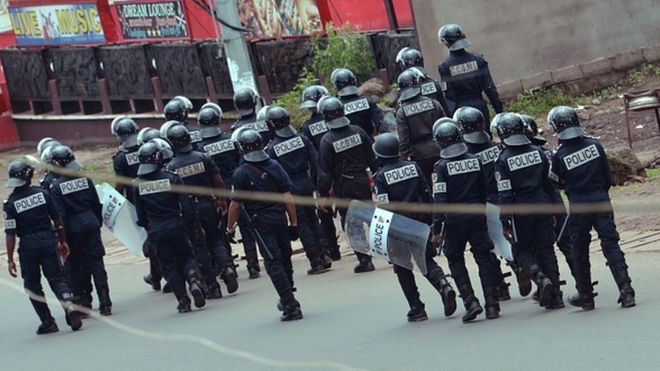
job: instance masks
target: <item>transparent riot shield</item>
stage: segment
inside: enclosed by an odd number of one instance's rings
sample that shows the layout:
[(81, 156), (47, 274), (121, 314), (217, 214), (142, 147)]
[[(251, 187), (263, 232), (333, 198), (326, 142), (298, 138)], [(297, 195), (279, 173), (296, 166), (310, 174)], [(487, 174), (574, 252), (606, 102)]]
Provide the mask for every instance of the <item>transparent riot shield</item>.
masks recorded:
[(345, 225), (350, 247), (359, 252), (383, 259), (392, 263), (411, 270), (417, 270), (423, 274), (427, 274), (426, 259), (426, 250), (431, 228), (423, 223), (383, 209), (377, 208), (363, 202), (354, 200), (349, 204)]
[(146, 231), (141, 227), (137, 226), (137, 216), (135, 208), (125, 197), (116, 191), (113, 187), (106, 183), (95, 186), (102, 206), (102, 213), (103, 223), (122, 244), (132, 253), (137, 256), (142, 256), (142, 247), (147, 237)]

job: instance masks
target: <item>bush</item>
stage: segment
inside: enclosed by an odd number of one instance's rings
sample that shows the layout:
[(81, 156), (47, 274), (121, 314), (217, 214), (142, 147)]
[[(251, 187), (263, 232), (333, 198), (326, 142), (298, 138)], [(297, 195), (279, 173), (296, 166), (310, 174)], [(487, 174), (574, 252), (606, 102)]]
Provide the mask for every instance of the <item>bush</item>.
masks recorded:
[(506, 110), (510, 112), (524, 113), (536, 117), (544, 117), (553, 107), (560, 105), (573, 105), (576, 99), (573, 97), (556, 88), (551, 88), (534, 91), (527, 91), (521, 94), (506, 104)]
[(299, 128), (309, 117), (309, 113), (305, 110), (300, 110), (299, 107), (301, 103), (302, 92), (307, 87), (311, 85), (318, 84), (318, 80), (312, 73), (305, 69), (301, 74), (296, 84), (292, 90), (280, 96), (273, 104), (284, 107), (291, 115), (291, 121), (293, 126)]

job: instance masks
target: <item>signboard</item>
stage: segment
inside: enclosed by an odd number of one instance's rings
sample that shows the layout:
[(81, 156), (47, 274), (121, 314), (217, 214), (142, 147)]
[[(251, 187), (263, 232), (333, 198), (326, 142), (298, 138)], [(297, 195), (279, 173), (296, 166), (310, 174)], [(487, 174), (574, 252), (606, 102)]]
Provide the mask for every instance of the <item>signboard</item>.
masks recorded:
[(83, 44), (95, 44), (104, 43), (105, 39), (97, 8), (95, 4), (80, 3), (82, 4), (64, 4), (44, 6), (10, 7), (10, 13), (11, 23), (16, 37), (17, 45), (23, 46), (38, 45)]
[(12, 30), (12, 26), (11, 21), (9, 15), (9, 9), (8, 4), (9, 0), (0, 0), (0, 33), (3, 33)]
[(135, 0), (118, 3), (116, 3), (116, 8), (119, 26), (121, 30), (122, 35), (125, 40), (164, 40), (189, 39), (189, 30), (182, 0), (168, 1), (139, 1)]
[(323, 31), (320, 15), (316, 4), (316, 0), (236, 0), (238, 4), (241, 23), (243, 26), (251, 31), (249, 37), (254, 38), (271, 38), (287, 36), (308, 35), (318, 33)]

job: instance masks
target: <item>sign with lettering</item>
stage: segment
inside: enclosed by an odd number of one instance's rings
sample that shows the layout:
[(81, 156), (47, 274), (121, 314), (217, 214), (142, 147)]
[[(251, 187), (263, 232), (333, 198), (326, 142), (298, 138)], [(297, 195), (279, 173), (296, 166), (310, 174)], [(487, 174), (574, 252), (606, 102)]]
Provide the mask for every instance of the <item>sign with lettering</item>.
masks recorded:
[(378, 208), (376, 208), (370, 226), (369, 241), (369, 245), (372, 255), (375, 256), (380, 257), (389, 262), (390, 258), (388, 254), (388, 245), (387, 241), (391, 222), (394, 215), (392, 212)]
[(182, 0), (170, 1), (140, 1), (134, 0), (117, 3), (116, 8), (120, 27), (123, 37), (127, 40), (162, 40), (189, 39), (189, 31), (188, 24)]
[(98, 44), (105, 43), (105, 39), (102, 26), (96, 5), (92, 3), (80, 3), (76, 4), (63, 4), (43, 6), (10, 7), (10, 18), (16, 38), (17, 45), (22, 46), (73, 44)]

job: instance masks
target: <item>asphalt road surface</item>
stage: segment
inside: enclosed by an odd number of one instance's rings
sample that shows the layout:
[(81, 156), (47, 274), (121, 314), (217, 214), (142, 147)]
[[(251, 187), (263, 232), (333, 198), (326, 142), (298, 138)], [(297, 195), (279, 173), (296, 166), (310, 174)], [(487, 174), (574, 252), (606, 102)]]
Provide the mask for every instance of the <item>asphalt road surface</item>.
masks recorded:
[[(534, 304), (530, 298), (519, 298), (515, 282), (511, 285), (513, 300), (502, 303), (502, 318), (488, 321), (482, 316), (472, 324), (461, 324), (462, 305), (451, 318), (443, 317), (440, 297), (420, 275), (418, 280), (429, 317), (428, 321), (411, 324), (406, 322), (405, 315), (408, 309), (394, 274), (386, 263), (378, 262), (376, 272), (359, 275), (351, 273), (356, 258), (347, 255), (328, 273), (317, 276), (305, 276), (307, 264), (300, 255), (295, 258), (296, 283), (305, 318), (300, 322), (282, 323), (275, 308), (276, 294), (267, 276), (249, 281), (243, 265), (240, 269), (240, 288), (237, 294), (209, 302), (206, 308), (186, 314), (177, 314), (175, 296), (151, 291), (140, 279), (148, 266), (143, 263), (112, 263), (108, 265), (113, 308), (112, 325), (93, 318), (85, 319), (83, 330), (74, 333), (67, 327), (60, 308), (53, 310), (60, 329), (58, 334), (39, 336), (34, 334), (38, 321), (25, 295), (17, 290), (22, 280), (9, 278), (4, 267), (0, 275), (0, 322), (2, 369), (7, 371), (24, 370), (202, 370), (211, 369), (234, 370), (313, 369), (430, 370), (542, 370), (573, 369), (586, 370), (657, 369), (660, 355), (657, 350), (660, 328), (660, 293), (657, 286), (660, 281), (660, 244), (642, 251), (636, 250), (627, 253), (638, 300), (637, 307), (623, 310), (616, 302), (618, 292), (600, 253), (592, 253), (593, 277), (599, 281), (596, 311), (586, 312), (567, 306), (564, 310), (546, 311)], [(561, 264), (562, 272), (569, 283), (564, 289), (565, 297), (574, 292), (572, 279), (568, 276), (565, 264)], [(471, 263), (473, 282), (478, 286), (475, 267)], [(446, 260), (439, 257), (439, 261), (446, 269)]]

